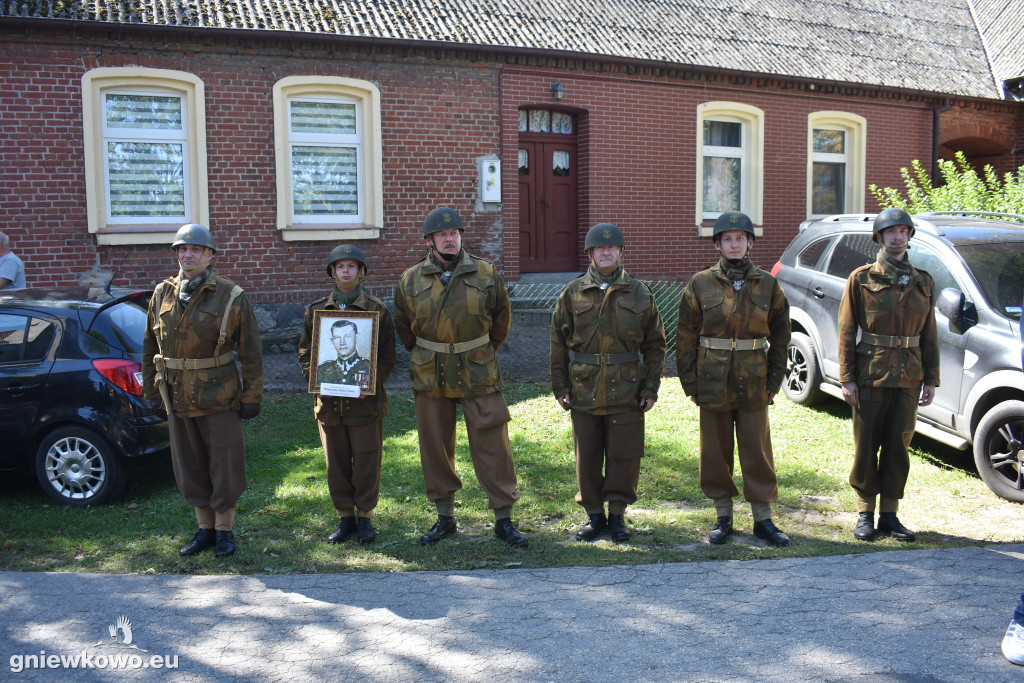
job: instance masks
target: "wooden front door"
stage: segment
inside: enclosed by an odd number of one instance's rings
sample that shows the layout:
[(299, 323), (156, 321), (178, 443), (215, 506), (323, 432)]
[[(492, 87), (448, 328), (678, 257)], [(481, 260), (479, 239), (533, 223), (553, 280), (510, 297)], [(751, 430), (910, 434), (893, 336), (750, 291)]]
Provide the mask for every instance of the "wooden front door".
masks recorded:
[(548, 136), (530, 134), (519, 137), (520, 272), (564, 272), (577, 270), (579, 258), (577, 240), (577, 172), (575, 139), (564, 135)]

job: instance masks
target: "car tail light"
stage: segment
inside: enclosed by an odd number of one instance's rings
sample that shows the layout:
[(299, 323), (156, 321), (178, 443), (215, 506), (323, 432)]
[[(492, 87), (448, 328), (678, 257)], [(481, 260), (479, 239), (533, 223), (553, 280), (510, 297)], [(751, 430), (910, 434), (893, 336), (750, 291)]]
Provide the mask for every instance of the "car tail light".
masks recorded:
[(771, 274), (774, 278), (783, 266), (782, 262), (776, 262), (771, 271)]
[(142, 381), (141, 364), (136, 362), (117, 359), (101, 359), (92, 361), (93, 366), (110, 382), (127, 393), (140, 397), (144, 396)]

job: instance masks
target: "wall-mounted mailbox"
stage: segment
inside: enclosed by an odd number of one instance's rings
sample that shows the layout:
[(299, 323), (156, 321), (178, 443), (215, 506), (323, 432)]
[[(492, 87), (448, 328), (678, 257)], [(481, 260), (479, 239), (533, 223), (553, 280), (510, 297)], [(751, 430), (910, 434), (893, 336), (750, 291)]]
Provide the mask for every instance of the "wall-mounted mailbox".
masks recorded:
[(496, 203), (501, 201), (500, 176), (500, 162), (497, 158), (489, 159), (478, 159), (479, 193), (480, 202), (491, 203)]

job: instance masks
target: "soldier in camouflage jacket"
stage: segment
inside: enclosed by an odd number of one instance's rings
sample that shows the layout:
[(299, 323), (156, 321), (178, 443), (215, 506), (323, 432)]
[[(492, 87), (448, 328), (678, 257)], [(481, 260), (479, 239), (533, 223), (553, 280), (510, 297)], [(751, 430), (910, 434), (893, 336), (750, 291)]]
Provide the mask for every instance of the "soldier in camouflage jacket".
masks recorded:
[(709, 534), (709, 542), (723, 544), (732, 532), (733, 499), (739, 492), (733, 480), (734, 462), (734, 433), (742, 472), (744, 497), (752, 506), (755, 535), (773, 545), (785, 546), (790, 541), (770, 520), (770, 503), (779, 497), (768, 420), (768, 406), (782, 384), (790, 335), (789, 305), (775, 277), (751, 264), (748, 253), (755, 237), (751, 219), (741, 212), (725, 212), (715, 221), (712, 238), (721, 256), (719, 263), (696, 274), (685, 287), (680, 299), (677, 328), (677, 360), (679, 376), (684, 391), (700, 408), (701, 449), (700, 456), (700, 481), (703, 492), (714, 501), (718, 519)]
[(879, 213), (874, 222), (873, 239), (881, 244), (876, 262), (854, 270), (848, 279), (838, 316), (838, 358), (844, 399), (853, 407), (854, 459), (849, 481), (857, 496), (859, 517), (853, 533), (856, 539), (870, 541), (876, 536), (874, 517), (876, 498), (880, 496), (877, 533), (912, 542), (916, 535), (901, 524), (896, 515), (909, 473), (908, 447), (914, 433), (918, 406), (930, 405), (939, 379), (939, 348), (934, 311), (934, 282), (930, 275), (913, 267), (907, 257), (908, 242), (914, 231), (912, 218), (902, 209), (887, 209)]
[(511, 522), (511, 507), (519, 497), (507, 426), (510, 416), (502, 394), (503, 386), (496, 353), (508, 335), (511, 320), (508, 294), (500, 273), (489, 261), (468, 255), (462, 248), (463, 223), (457, 211), (443, 206), (430, 212), (424, 222), (424, 236), (430, 246), (429, 255), (403, 273), (395, 292), (395, 323), (398, 336), (411, 353), (409, 369), (415, 396), (421, 460), (427, 496), (437, 506), (438, 520), (420, 541), (429, 545), (455, 533), (454, 494), (462, 485), (454, 465), (457, 404), (463, 408), (471, 455), (478, 481), (486, 493), (495, 515), (495, 536), (515, 546), (527, 546), (527, 540)]
[(593, 541), (607, 529), (615, 542), (624, 542), (631, 537), (624, 515), (628, 505), (636, 502), (641, 460), (644, 450), (644, 414), (656, 403), (667, 345), (662, 320), (649, 287), (628, 275), (621, 264), (625, 243), (620, 229), (612, 223), (599, 223), (588, 231), (584, 247), (592, 262), (587, 273), (567, 283), (559, 297), (552, 317), (550, 343), (550, 366), (554, 396), (564, 408), (571, 411), (578, 486), (576, 501), (588, 512), (588, 521), (575, 533), (578, 540)]
[[(211, 233), (204, 226), (193, 224), (181, 226), (172, 245), (181, 267), (180, 273), (157, 286), (150, 301), (143, 350), (143, 380), (146, 398), (155, 410), (167, 411), (173, 468), (181, 494), (196, 510), (199, 532), (180, 552), (188, 556), (214, 546), (217, 557), (233, 554), (235, 547), (232, 531), (237, 501), (246, 487), (245, 452), (241, 420), (258, 416), (263, 389), (261, 341), (256, 320), (246, 294), (230, 280), (214, 273), (211, 262), (215, 249)], [(241, 378), (234, 360), (235, 350), (242, 365)]]
[[(331, 543), (341, 543), (355, 533), (361, 543), (372, 543), (377, 536), (370, 517), (378, 502), (383, 448), (383, 418), (389, 413), (385, 383), (396, 361), (395, 329), (391, 314), (383, 301), (367, 293), (362, 285), (367, 269), (363, 252), (353, 245), (340, 245), (331, 251), (326, 262), (326, 273), (336, 281), (332, 293), (311, 303), (305, 312), (298, 350), (299, 364), (308, 382), (312, 363), (315, 312), (319, 310), (337, 311), (344, 310), (379, 312), (376, 357), (376, 384), (374, 394), (352, 397), (315, 395), (314, 411), (325, 456), (328, 487), (332, 502), (340, 517), (338, 525), (326, 540)], [(317, 378), (321, 384), (330, 380), (318, 372)]]

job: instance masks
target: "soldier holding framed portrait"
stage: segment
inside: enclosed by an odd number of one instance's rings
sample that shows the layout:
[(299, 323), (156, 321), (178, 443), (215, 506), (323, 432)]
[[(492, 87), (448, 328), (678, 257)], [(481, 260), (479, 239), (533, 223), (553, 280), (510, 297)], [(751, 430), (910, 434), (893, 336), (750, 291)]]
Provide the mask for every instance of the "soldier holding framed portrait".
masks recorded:
[(377, 536), (370, 517), (378, 502), (383, 448), (383, 419), (388, 411), (388, 401), (384, 385), (396, 361), (395, 330), (392, 317), (385, 303), (366, 292), (362, 282), (367, 272), (365, 257), (357, 246), (345, 244), (332, 249), (326, 261), (326, 272), (334, 281), (334, 291), (309, 305), (305, 313), (298, 351), (299, 363), (309, 382), (310, 393), (315, 394), (314, 411), (325, 456), (328, 487), (333, 505), (340, 515), (337, 527), (327, 538), (328, 543), (340, 543), (355, 535), (361, 543), (372, 543)]

